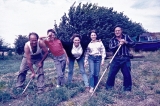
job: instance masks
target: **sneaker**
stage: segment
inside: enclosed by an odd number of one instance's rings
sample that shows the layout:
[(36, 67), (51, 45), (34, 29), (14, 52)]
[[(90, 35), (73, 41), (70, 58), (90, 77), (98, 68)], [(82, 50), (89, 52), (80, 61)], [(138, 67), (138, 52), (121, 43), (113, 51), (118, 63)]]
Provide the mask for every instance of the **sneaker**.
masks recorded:
[(126, 91), (130, 91), (131, 93), (131, 86), (127, 86), (129, 87), (124, 87), (123, 90)]
[(56, 88), (59, 88), (60, 86), (61, 85), (56, 85)]
[(91, 93), (93, 93), (94, 90), (95, 89), (91, 87), (89, 91)]

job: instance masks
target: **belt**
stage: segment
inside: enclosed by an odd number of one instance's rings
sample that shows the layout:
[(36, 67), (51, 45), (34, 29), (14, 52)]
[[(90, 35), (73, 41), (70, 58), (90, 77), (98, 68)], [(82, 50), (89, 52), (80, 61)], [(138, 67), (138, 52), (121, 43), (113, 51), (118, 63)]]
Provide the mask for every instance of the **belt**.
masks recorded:
[(114, 57), (120, 58), (127, 57), (129, 56), (123, 55), (118, 55)]
[(97, 57), (101, 57), (101, 55), (88, 55), (90, 56)]

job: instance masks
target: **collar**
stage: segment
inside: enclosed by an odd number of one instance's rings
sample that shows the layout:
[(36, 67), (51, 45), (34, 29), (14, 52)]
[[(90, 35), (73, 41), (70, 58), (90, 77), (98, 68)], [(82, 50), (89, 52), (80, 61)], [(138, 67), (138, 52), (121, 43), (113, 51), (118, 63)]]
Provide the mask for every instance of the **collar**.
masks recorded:
[(81, 45), (80, 43), (78, 47), (74, 47), (76, 46), (73, 44), (73, 48), (77, 48), (77, 49), (81, 47)]
[(96, 40), (96, 41), (93, 42), (92, 40), (91, 43), (98, 42), (100, 42), (100, 40)]
[[(124, 39), (125, 37), (125, 35), (123, 33), (121, 39)], [(116, 36), (115, 36), (112, 38), (116, 39)]]

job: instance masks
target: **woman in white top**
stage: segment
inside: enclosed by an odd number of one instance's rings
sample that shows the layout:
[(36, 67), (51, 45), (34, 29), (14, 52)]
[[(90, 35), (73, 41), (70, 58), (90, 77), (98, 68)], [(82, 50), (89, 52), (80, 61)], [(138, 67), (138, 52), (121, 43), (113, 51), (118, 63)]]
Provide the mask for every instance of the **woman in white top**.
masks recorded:
[(89, 92), (92, 93), (94, 89), (94, 88), (97, 84), (98, 82), (98, 78), (100, 70), (100, 66), (104, 64), (104, 60), (106, 56), (106, 54), (104, 46), (101, 40), (97, 40), (97, 35), (95, 30), (92, 30), (90, 33), (91, 42), (88, 45), (87, 50), (85, 56), (85, 67), (88, 63), (89, 65), (89, 69), (90, 75), (89, 82), (90, 88)]
[(89, 89), (89, 85), (87, 76), (85, 71), (84, 64), (84, 54), (86, 50), (88, 43), (82, 42), (81, 37), (80, 35), (75, 33), (71, 38), (71, 42), (62, 42), (63, 46), (66, 51), (69, 61), (68, 68), (69, 66), (68, 80), (69, 84), (72, 80), (73, 75), (74, 63), (76, 61), (77, 61), (79, 68), (79, 70), (82, 75), (82, 76), (85, 86), (87, 92)]

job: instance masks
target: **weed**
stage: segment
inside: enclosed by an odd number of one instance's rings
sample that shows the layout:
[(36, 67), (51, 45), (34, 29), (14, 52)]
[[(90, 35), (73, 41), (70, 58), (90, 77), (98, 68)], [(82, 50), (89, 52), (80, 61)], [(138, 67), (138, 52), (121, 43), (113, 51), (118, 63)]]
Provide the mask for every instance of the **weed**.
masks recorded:
[(5, 88), (6, 82), (5, 81), (1, 81), (0, 84), (0, 90), (4, 88)]
[(156, 90), (156, 94), (160, 94), (160, 90)]
[[(89, 100), (84, 91), (85, 89), (83, 81), (81, 80), (82, 78), (78, 71), (77, 64), (75, 66), (75, 73), (73, 77), (73, 82), (69, 83), (62, 87), (58, 88), (54, 88), (51, 90), (38, 95), (37, 96), (36, 91), (37, 87), (35, 85), (36, 80), (30, 83), (25, 93), (26, 94), (19, 103), (19, 100), (16, 105), (25, 106), (55, 106), (60, 105), (58, 106), (63, 106), (64, 101), (71, 101), (71, 104), (77, 105), (88, 106), (103, 106), (112, 105), (129, 106), (127, 105), (139, 106), (142, 104), (150, 105), (148, 104), (150, 103), (145, 101), (153, 99), (157, 103), (156, 106), (160, 105), (160, 100), (159, 102), (160, 94), (160, 89), (158, 89), (160, 83), (159, 78), (160, 74), (159, 70), (160, 68), (159, 64), (160, 60), (159, 50), (158, 52), (145, 52), (141, 53), (146, 57), (142, 58), (135, 58), (131, 60), (132, 66), (132, 79), (133, 83), (132, 88), (132, 92), (130, 93), (123, 92), (122, 87), (123, 89), (123, 76), (119, 70), (119, 72), (116, 77), (114, 88), (113, 90), (107, 91), (105, 89), (106, 78), (107, 78), (109, 70), (107, 71), (99, 85), (95, 93), (91, 99)], [(12, 97), (11, 96), (8, 92), (12, 89), (12, 94), (16, 96), (20, 95), (23, 90), (17, 90), (13, 88), (15, 84), (16, 75), (15, 72), (18, 72), (22, 57), (20, 55), (18, 60), (14, 59), (12, 61), (12, 56), (8, 57), (5, 57), (5, 60), (0, 60), (0, 70), (1, 68), (0, 75), (1, 78), (0, 83), (0, 100), (3, 106), (4, 105), (8, 104), (5, 102), (10, 102), (15, 101)], [(44, 62), (44, 67), (46, 82), (47, 84), (54, 83), (56, 84), (56, 73), (53, 60), (49, 58), (47, 58)], [(109, 60), (108, 58), (107, 60), (105, 60), (106, 65), (108, 64)], [(101, 70), (100, 75), (106, 67), (102, 67), (102, 72)], [(80, 105), (78, 100), (77, 102), (77, 97), (79, 99), (81, 104)], [(88, 72), (88, 66), (85, 71)], [(84, 96), (85, 94), (86, 98), (84, 100)], [(26, 80), (25, 83), (29, 82)], [(18, 98), (17, 100), (22, 99)], [(26, 79), (28, 79), (28, 75), (27, 77)]]
[(11, 99), (11, 95), (9, 93), (0, 91), (0, 102), (4, 103), (10, 101)]
[(138, 97), (142, 100), (145, 100), (147, 98), (147, 94), (143, 91), (137, 91), (133, 93), (138, 96), (140, 96)]

